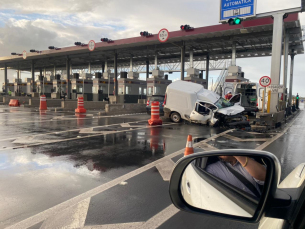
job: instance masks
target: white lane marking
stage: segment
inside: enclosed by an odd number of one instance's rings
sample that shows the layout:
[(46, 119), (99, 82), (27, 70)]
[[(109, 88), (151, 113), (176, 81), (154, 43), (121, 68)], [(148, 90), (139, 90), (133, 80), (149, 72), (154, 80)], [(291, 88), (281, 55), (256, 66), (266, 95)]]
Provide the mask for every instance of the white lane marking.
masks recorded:
[(128, 123), (123, 123), (119, 125), (121, 125), (121, 127), (130, 127), (130, 124)]
[[(46, 219), (51, 216), (56, 212), (62, 211), (70, 206), (74, 205), (83, 200), (89, 198), (105, 191), (121, 183), (121, 182), (125, 182), (129, 179), (138, 175), (154, 167), (158, 164), (162, 162), (175, 157), (184, 153), (184, 148), (180, 150), (148, 164), (138, 169), (132, 171), (124, 175), (97, 187), (77, 196), (46, 210), (26, 219), (6, 228), (8, 229), (12, 229), (27, 228), (32, 226)], [(233, 130), (228, 130), (224, 132), (204, 140), (205, 143), (209, 141), (225, 134)], [(197, 143), (193, 145), (195, 147), (199, 144)]]
[(156, 167), (162, 177), (164, 181), (169, 181), (171, 176), (172, 171), (175, 165), (175, 163), (170, 159), (167, 160), (162, 162), (156, 165)]
[(172, 217), (180, 211), (178, 208), (177, 208), (172, 204), (151, 218), (138, 228), (153, 229), (157, 228), (160, 226), (164, 223), (170, 218)]
[(131, 223), (127, 223), (113, 224), (97, 225), (85, 226), (84, 229), (129, 229), (144, 228), (141, 226), (145, 223), (143, 222), (133, 222)]
[[(30, 144), (26, 145), (10, 147), (4, 149), (0, 149), (0, 151), (8, 150), (12, 149), (16, 149), (25, 148), (36, 146), (49, 144), (54, 143), (64, 142), (76, 140), (83, 139), (100, 136), (105, 135), (112, 134), (114, 133), (108, 133), (108, 132), (106, 133), (102, 133), (94, 134), (86, 136), (78, 136), (74, 138), (63, 139), (59, 140), (52, 140), (39, 143)], [(128, 130), (116, 131), (115, 133), (121, 133), (125, 132), (138, 130), (152, 128), (160, 127), (170, 125), (176, 125), (176, 123), (169, 123), (171, 124), (167, 124), (152, 126), (150, 126)]]
[(40, 229), (44, 229), (65, 228), (83, 228), (84, 226), (88, 211), (91, 198), (88, 198), (60, 212), (55, 213), (53, 216), (45, 220), (41, 226)]

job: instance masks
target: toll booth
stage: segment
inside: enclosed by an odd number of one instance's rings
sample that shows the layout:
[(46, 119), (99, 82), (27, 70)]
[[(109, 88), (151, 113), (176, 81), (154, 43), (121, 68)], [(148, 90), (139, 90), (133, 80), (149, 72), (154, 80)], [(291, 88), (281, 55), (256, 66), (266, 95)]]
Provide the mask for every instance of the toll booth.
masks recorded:
[(148, 97), (154, 95), (165, 95), (166, 89), (168, 85), (172, 83), (172, 81), (170, 80), (168, 80), (168, 75), (164, 75), (164, 72), (159, 70), (153, 70), (152, 75), (151, 77), (147, 79), (147, 95)]
[(8, 79), (7, 81), (7, 92), (5, 92), (5, 84), (3, 83), (2, 91), (8, 94), (9, 91), (14, 92), (14, 83), (10, 83)]
[[(29, 82), (28, 85), (27, 90), (31, 92), (29, 94), (33, 97), (40, 97), (40, 96), (42, 92), (41, 86), (44, 84), (40, 83), (42, 81), (43, 81), (44, 76), (42, 75), (36, 75), (35, 78), (35, 83), (34, 81), (35, 87), (35, 88), (32, 92), (31, 88), (32, 90), (32, 86)], [(39, 86), (38, 85), (39, 82)]]
[(61, 74), (60, 76), (59, 74), (55, 76), (55, 79), (53, 79), (53, 89), (51, 94), (51, 98), (54, 99), (59, 99), (66, 94), (67, 84), (67, 80), (61, 79)]
[(127, 75), (127, 72), (121, 72), (120, 77), (118, 80), (118, 91), (119, 101), (125, 103), (138, 103), (138, 99), (146, 99), (146, 93), (147, 85), (146, 81), (140, 80), (139, 79), (139, 73), (133, 72), (129, 72)]
[(190, 67), (187, 71), (187, 77), (184, 78), (184, 82), (185, 81), (191, 82), (203, 85), (205, 88), (206, 86), (206, 79), (203, 79), (203, 77), (202, 73), (199, 73), (199, 69), (191, 68)]
[(53, 83), (52, 81), (48, 81), (47, 77), (44, 77), (43, 80), (40, 80), (35, 83), (37, 83), (36, 86), (37, 90), (35, 91), (40, 94), (44, 94), (45, 96), (49, 98), (51, 97), (51, 93), (53, 92)]
[(14, 79), (14, 90), (12, 91), (12, 95), (15, 96), (25, 96), (26, 94), (27, 88), (27, 84), (26, 82), (22, 82), (21, 79)]
[(93, 86), (92, 90), (93, 94), (93, 101), (104, 101), (102, 100), (108, 97), (108, 83), (109, 85), (109, 95), (113, 95), (114, 87), (114, 81), (112, 76), (107, 74), (104, 76), (107, 78), (102, 78), (102, 74), (98, 72), (96, 73), (95, 74), (95, 79), (93, 79)]
[(80, 75), (79, 73), (74, 73), (71, 82), (71, 87), (72, 99), (77, 99), (77, 95), (81, 94), (82, 95), (84, 96), (84, 101), (93, 101), (93, 95), (92, 90), (93, 84), (92, 75), (87, 73), (84, 73)]
[(33, 91), (32, 84), (32, 79), (29, 79), (31, 80), (27, 82), (27, 87), (26, 94), (29, 96), (33, 96), (33, 92), (34, 94), (36, 92), (37, 84), (38, 83), (34, 82), (34, 89)]

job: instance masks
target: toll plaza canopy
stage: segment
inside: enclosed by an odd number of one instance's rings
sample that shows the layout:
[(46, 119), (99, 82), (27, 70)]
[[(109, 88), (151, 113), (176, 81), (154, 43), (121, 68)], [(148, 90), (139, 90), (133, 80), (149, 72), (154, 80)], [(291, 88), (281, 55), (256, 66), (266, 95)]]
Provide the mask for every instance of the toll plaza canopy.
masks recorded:
[[(178, 63), (182, 61), (181, 53), (185, 46), (185, 54), (193, 51), (193, 60), (204, 60), (208, 55), (211, 60), (228, 59), (232, 58), (232, 45), (236, 43), (236, 57), (239, 58), (269, 56), (272, 55), (273, 20), (270, 16), (249, 20), (245, 20), (239, 25), (231, 26), (227, 24), (222, 24), (197, 28), (189, 31), (177, 31), (169, 32), (169, 38), (166, 43), (161, 43), (158, 38), (158, 34), (146, 37), (138, 37), (116, 40), (109, 42), (97, 42), (94, 51), (89, 51), (88, 46), (75, 46), (60, 48), (57, 50), (46, 50), (35, 53), (27, 52), (26, 59), (21, 55), (14, 55), (0, 58), (0, 68), (17, 69), (23, 71), (32, 71), (34, 66), (35, 70), (42, 69), (53, 69), (55, 65), (57, 69), (66, 69), (67, 58), (75, 69), (87, 68), (89, 63), (92, 65), (101, 66), (107, 61), (108, 68), (114, 66), (114, 55), (117, 59), (117, 66), (129, 66), (131, 56), (133, 60), (133, 65), (142, 65), (147, 63), (147, 60), (154, 61), (156, 56), (158, 57), (158, 64), (163, 63)], [(302, 32), (300, 23), (298, 13), (291, 13), (284, 20), (284, 32), (289, 35), (289, 54), (294, 50), (294, 54), (304, 54), (304, 49), (302, 39)]]

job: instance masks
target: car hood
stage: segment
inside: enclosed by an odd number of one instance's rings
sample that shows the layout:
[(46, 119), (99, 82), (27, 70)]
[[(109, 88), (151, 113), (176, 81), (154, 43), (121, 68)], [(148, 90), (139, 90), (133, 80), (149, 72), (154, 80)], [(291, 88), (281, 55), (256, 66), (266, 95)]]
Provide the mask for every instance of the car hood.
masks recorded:
[(219, 109), (217, 112), (222, 114), (231, 116), (232, 115), (236, 115), (244, 111), (245, 110), (242, 106), (238, 105), (235, 105), (230, 107)]

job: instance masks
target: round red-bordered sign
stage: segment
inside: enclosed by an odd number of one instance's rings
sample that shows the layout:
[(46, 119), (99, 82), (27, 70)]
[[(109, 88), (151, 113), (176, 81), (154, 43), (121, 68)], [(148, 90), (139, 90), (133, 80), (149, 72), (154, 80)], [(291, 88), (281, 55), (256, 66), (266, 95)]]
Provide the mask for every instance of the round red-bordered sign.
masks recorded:
[(96, 44), (94, 40), (90, 40), (88, 43), (88, 47), (89, 51), (94, 51), (96, 46)]
[(26, 59), (27, 57), (27, 53), (24, 49), (23, 54), (23, 59)]
[(168, 40), (169, 36), (169, 31), (166, 29), (164, 28), (160, 30), (158, 34), (158, 38), (160, 42), (166, 42)]
[(259, 83), (262, 87), (267, 87), (271, 85), (271, 78), (267, 76), (264, 76), (260, 78)]

